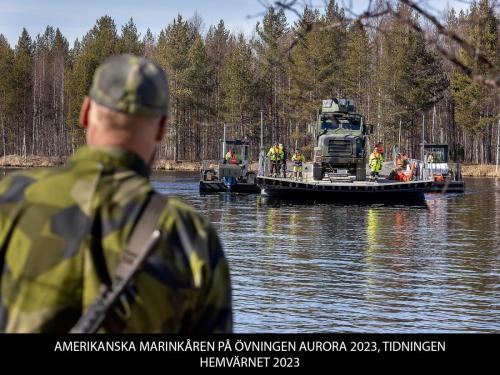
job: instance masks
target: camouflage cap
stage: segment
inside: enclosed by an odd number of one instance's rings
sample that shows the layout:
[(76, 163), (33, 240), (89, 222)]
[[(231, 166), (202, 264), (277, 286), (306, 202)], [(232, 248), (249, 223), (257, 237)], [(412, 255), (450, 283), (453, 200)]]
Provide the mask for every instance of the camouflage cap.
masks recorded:
[(94, 75), (92, 85), (90, 89), (89, 96), (97, 103), (108, 108), (132, 115), (144, 117), (163, 116), (168, 115), (169, 91), (167, 79), (164, 71), (146, 58), (125, 54), (110, 57), (98, 67)]

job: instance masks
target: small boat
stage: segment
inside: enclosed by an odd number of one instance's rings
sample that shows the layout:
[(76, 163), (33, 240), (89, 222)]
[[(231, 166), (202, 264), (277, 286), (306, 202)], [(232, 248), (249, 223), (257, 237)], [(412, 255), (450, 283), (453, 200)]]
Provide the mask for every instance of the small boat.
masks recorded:
[(424, 166), (432, 177), (433, 177), (434, 181), (431, 191), (444, 193), (451, 192), (461, 193), (465, 192), (465, 183), (462, 179), (460, 163), (457, 163), (454, 168), (449, 166), (449, 161), (448, 144), (424, 144), (423, 146)]
[(216, 167), (212, 167), (205, 161), (202, 165), (199, 186), (199, 191), (204, 193), (211, 192), (224, 192), (247, 193), (260, 193), (260, 189), (256, 183), (256, 173), (249, 170), (250, 162), (250, 143), (246, 140), (224, 140), (220, 140), (220, 148), (219, 146), (220, 155), (218, 163)]

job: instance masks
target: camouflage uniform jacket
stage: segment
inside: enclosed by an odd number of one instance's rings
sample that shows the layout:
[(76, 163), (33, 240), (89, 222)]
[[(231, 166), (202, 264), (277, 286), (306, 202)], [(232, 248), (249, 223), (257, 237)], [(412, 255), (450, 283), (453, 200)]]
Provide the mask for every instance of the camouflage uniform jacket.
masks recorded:
[[(84, 147), (80, 149), (62, 169), (42, 169), (8, 175), (0, 183), (0, 332), (67, 332), (95, 300), (102, 279), (113, 274), (120, 253), (124, 249), (134, 224), (152, 189), (148, 177), (149, 169), (141, 158), (126, 150)], [(161, 240), (142, 270), (138, 272), (123, 304), (113, 313), (109, 324), (99, 331), (130, 332), (232, 332), (231, 294), (228, 265), (218, 238), (213, 228), (192, 209), (174, 198), (169, 198), (159, 221)], [(183, 250), (178, 231), (181, 222), (192, 240), (192, 249)]]

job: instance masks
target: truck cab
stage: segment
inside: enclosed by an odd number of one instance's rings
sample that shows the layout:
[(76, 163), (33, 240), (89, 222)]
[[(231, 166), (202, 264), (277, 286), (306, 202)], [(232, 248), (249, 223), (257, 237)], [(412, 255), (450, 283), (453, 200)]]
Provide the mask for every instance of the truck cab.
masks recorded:
[[(248, 172), (249, 172), (250, 146), (249, 142), (245, 140), (220, 140), (220, 158), (218, 166), (218, 175), (224, 182), (226, 186), (231, 186), (237, 183), (238, 181), (243, 182), (247, 182)], [(231, 151), (235, 154), (235, 159), (226, 159), (226, 154)]]
[(423, 149), (423, 153), (425, 166), (429, 171), (436, 181), (439, 180), (445, 179), (450, 175), (450, 170), (448, 164), (448, 145), (442, 144), (425, 144)]
[(372, 127), (364, 123), (364, 117), (356, 111), (356, 107), (352, 99), (332, 99), (322, 100), (322, 107), (318, 117), (316, 133), (316, 146), (314, 150), (313, 179), (322, 180), (326, 175), (331, 179), (342, 179), (362, 181), (366, 180), (366, 155), (367, 137), (371, 132)]

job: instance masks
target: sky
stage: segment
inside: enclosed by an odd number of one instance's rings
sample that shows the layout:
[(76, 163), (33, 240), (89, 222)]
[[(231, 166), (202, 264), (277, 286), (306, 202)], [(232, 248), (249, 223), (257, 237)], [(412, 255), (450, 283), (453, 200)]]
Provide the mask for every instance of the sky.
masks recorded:
[[(47, 25), (60, 29), (63, 34), (68, 40), (71, 46), (76, 38), (81, 39), (94, 25), (96, 20), (103, 15), (108, 15), (113, 18), (118, 30), (132, 17), (139, 31), (143, 36), (148, 27), (156, 35), (170, 23), (180, 13), (184, 18), (189, 19), (197, 12), (202, 18), (204, 22), (204, 32), (208, 30), (209, 26), (217, 24), (222, 18), (227, 28), (234, 32), (242, 32), (250, 36), (254, 31), (256, 22), (262, 19), (265, 8), (263, 4), (272, 0), (82, 0), (0, 0), (0, 33), (6, 37), (13, 48), (16, 43), (24, 26), (33, 38), (44, 31)], [(435, 14), (441, 14), (448, 6), (452, 6), (456, 9), (467, 8), (463, 0), (420, 0), (421, 3)], [(356, 12), (362, 12), (370, 0), (338, 0), (339, 4), (343, 4)], [(306, 0), (315, 6), (323, 7), (325, 0)], [(297, 18), (292, 12), (287, 12), (287, 19), (292, 22)], [(303, 4), (303, 0), (298, 1)]]

